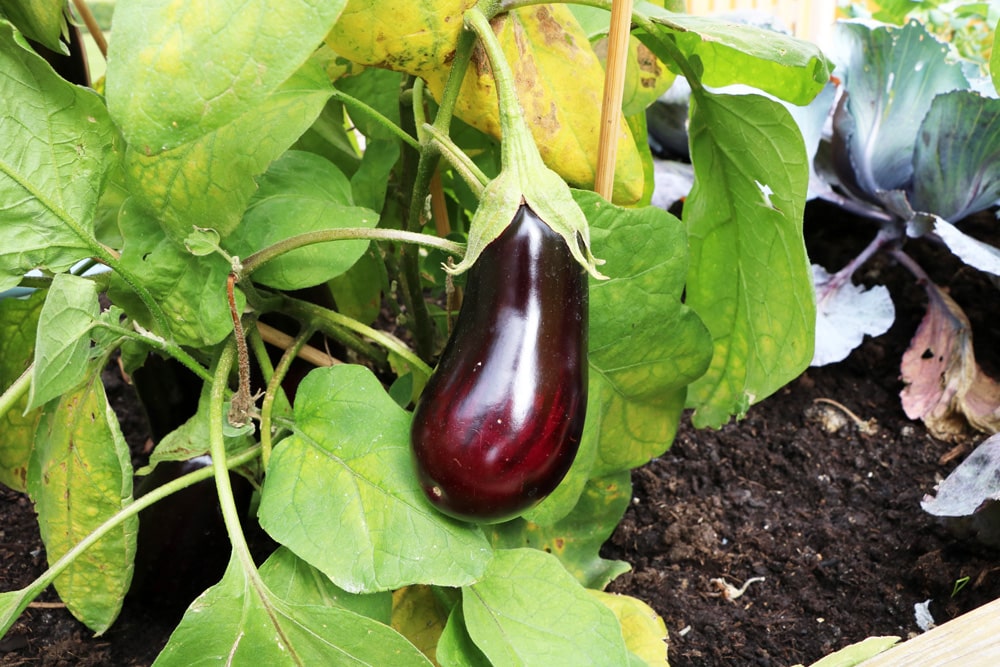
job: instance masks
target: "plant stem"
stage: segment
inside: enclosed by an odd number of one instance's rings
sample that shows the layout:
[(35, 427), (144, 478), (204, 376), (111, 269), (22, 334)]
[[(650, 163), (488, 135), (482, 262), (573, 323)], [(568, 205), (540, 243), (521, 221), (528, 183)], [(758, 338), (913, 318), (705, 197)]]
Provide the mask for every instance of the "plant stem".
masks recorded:
[(230, 344), (225, 346), (218, 360), (212, 381), (209, 405), (209, 442), (212, 465), (221, 511), (234, 553), (249, 576), (257, 572), (248, 547), (235, 501), (226, 461), (223, 422), (226, 418), (224, 406), (226, 395), (228, 378), (236, 355), (236, 346)]
[(513, 75), (494, 31), (485, 14), (476, 6), (464, 13), (465, 24), (478, 36), (480, 43), (486, 52), (491, 68), (497, 94), (501, 132), (501, 161), (502, 169), (518, 168), (524, 157), (538, 155), (538, 150), (534, 143), (533, 137), (524, 120), (522, 109), (516, 93), (516, 86)]
[(475, 35), (467, 31), (462, 31), (459, 36), (454, 59), (452, 63), (451, 70), (440, 100), (434, 122), (435, 127), (446, 135), (449, 133), (451, 120), (454, 114), (454, 110), (472, 55), (475, 42)]
[(238, 388), (231, 401), (231, 407), (227, 418), (232, 425), (241, 427), (250, 422), (255, 402), (250, 386), (250, 363), (246, 337), (242, 323), (242, 314), (238, 311), (235, 297), (234, 288), (236, 277), (235, 273), (230, 273), (227, 279), (227, 296), (234, 328), (234, 336), (237, 352), (238, 378)]
[(429, 140), (437, 151), (448, 160), (449, 164), (454, 168), (474, 193), (477, 198), (481, 197), (484, 187), (490, 180), (467, 154), (460, 150), (449, 137), (434, 126), (425, 124), (424, 131), (430, 138)]
[(284, 296), (283, 303), (283, 310), (292, 316), (304, 321), (313, 323), (321, 330), (331, 327), (347, 329), (368, 338), (397, 355), (411, 365), (413, 371), (421, 373), (427, 377), (431, 375), (431, 368), (399, 339), (388, 333), (374, 329), (342, 314), (316, 305), (308, 302)]
[(864, 204), (833, 190), (827, 190), (818, 194), (819, 198), (834, 204), (848, 212), (863, 217), (883, 223), (898, 223), (898, 218), (887, 212), (872, 205)]
[(427, 123), (426, 116), (425, 98), (424, 96), (425, 84), (422, 78), (415, 78), (411, 92), (413, 103), (413, 116), (416, 133), (419, 144), (413, 148), (421, 150), (426, 142), (426, 138), (423, 134), (423, 126)]
[(25, 370), (0, 396), (0, 415), (5, 415), (13, 409), (15, 404), (27, 393), (30, 387), (34, 364), (32, 362)]
[[(370, 343), (364, 340), (348, 328), (324, 319), (316, 328), (356, 354), (371, 360), (376, 365), (385, 370), (387, 358), (383, 352)], [(296, 319), (303, 325), (311, 325), (317, 315), (316, 311), (326, 311), (327, 309), (303, 300), (290, 297), (284, 294), (273, 297), (274, 304), (272, 310), (281, 312)]]
[(335, 89), (333, 96), (334, 99), (343, 103), (345, 107), (357, 109), (383, 127), (391, 132), (398, 138), (416, 150), (420, 149), (420, 143), (390, 119), (372, 107), (360, 100), (339, 90)]
[(844, 267), (831, 276), (823, 290), (824, 294), (819, 299), (820, 303), (851, 280), (854, 273), (880, 249), (896, 239), (896, 235), (881, 228), (871, 242), (853, 259)]
[(293, 360), (315, 331), (314, 327), (304, 327), (300, 333), (293, 339), (286, 349), (268, 382), (263, 401), (261, 411), (260, 431), (262, 452), (262, 463), (266, 472), (272, 448), (272, 415), (275, 398), (282, 392), (282, 383), (287, 374)]
[(333, 241), (362, 239), (410, 243), (439, 249), (457, 256), (464, 255), (464, 246), (454, 242), (428, 235), (400, 230), (379, 228), (343, 228), (314, 231), (292, 236), (250, 255), (242, 261), (241, 278), (247, 276), (264, 264), (290, 251), (313, 244)]
[(928, 286), (933, 284), (932, 280), (923, 268), (904, 251), (898, 247), (894, 247), (889, 249), (889, 254), (895, 259), (915, 277), (920, 285), (924, 287), (928, 294), (931, 294), (931, 290)]
[[(205, 467), (182, 476), (154, 489), (131, 503), (117, 512), (70, 549), (29, 585), (22, 590), (26, 593), (19, 610), (12, 613), (10, 617), (0, 620), (0, 636), (2, 636), (25, 607), (46, 588), (75, 560), (85, 551), (126, 520), (148, 507), (176, 492), (209, 478), (214, 474), (214, 469)], [(227, 470), (245, 464), (260, 455), (260, 447), (257, 446), (228, 458), (221, 459), (221, 465)]]
[[(413, 329), (417, 350), (420, 356), (428, 359), (434, 351), (435, 331), (424, 299), (417, 257), (405, 248), (401, 251), (399, 278), (403, 292), (404, 302), (408, 305), (414, 324)], [(455, 57), (440, 102), (431, 132), (447, 138), (457, 98), (471, 58), (475, 37), (463, 30), (459, 36)], [(428, 141), (421, 144), (416, 171), (410, 191), (411, 195), (408, 205), (406, 228), (411, 232), (418, 232), (422, 227), (422, 216), (424, 203), (430, 190), (430, 183), (437, 169), (440, 154), (438, 141)], [(422, 129), (427, 132), (427, 126), (421, 124)], [(418, 90), (417, 101), (421, 97)]]
[[(419, 254), (416, 249), (403, 244), (397, 251), (399, 271), (396, 276), (412, 323), (411, 329), (418, 354), (428, 358), (434, 349), (436, 332), (424, 297)], [(424, 220), (423, 214), (431, 175), (437, 167), (438, 156), (431, 145), (422, 143), (418, 152), (404, 150), (402, 154), (398, 195), (400, 207), (406, 210), (404, 229), (413, 233), (421, 232)], [(411, 89), (400, 100), (402, 122), (411, 124), (414, 134), (418, 133), (415, 117), (424, 115), (416, 111)]]
[(133, 340), (139, 341), (173, 358), (182, 364), (204, 381), (211, 381), (212, 377), (211, 373), (193, 357), (177, 344), (167, 340), (145, 329), (133, 321), (131, 325), (134, 331), (122, 328), (108, 327)]

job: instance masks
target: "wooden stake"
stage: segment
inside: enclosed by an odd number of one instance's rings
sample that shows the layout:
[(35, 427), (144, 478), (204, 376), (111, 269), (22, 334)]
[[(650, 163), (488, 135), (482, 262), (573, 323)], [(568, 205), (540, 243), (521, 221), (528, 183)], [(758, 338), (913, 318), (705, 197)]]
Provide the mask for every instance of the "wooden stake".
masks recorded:
[[(295, 342), (293, 337), (264, 323), (258, 321), (256, 325), (264, 341), (286, 351)], [(318, 367), (324, 367), (344, 363), (339, 360), (320, 350), (310, 345), (303, 345), (296, 356)]]
[(595, 179), (595, 191), (609, 201), (612, 197), (619, 131), (622, 116), (621, 109), (631, 24), (632, 0), (614, 0), (612, 6), (605, 80), (603, 95), (598, 152), (598, 161)]
[(74, 0), (73, 4), (94, 40), (100, 52), (105, 59), (107, 58), (107, 42), (102, 31), (98, 25), (95, 18), (84, 0)]

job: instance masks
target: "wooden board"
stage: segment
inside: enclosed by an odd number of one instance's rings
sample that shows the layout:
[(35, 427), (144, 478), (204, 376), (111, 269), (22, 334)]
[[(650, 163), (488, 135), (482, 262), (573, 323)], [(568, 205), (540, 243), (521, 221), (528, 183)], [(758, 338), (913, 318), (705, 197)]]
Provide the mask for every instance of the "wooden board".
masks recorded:
[(956, 618), (863, 662), (860, 667), (1000, 667), (1000, 599), (990, 603)]

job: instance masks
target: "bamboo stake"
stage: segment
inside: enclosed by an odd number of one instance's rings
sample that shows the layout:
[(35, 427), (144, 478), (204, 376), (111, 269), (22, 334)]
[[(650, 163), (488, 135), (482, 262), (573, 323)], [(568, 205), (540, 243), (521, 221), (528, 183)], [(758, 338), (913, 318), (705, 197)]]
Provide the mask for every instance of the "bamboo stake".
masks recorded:
[(620, 125), (622, 116), (621, 110), (633, 4), (632, 0), (614, 0), (612, 6), (605, 80), (602, 104), (598, 152), (598, 161), (595, 179), (595, 191), (609, 201), (612, 199), (614, 176)]
[(102, 31), (98, 25), (95, 18), (84, 0), (74, 0), (73, 4), (94, 40), (100, 52), (105, 59), (107, 58), (107, 42)]
[[(318, 367), (323, 367), (343, 363), (339, 360), (316, 348), (309, 345), (304, 345), (297, 354), (299, 358)], [(257, 321), (257, 327), (264, 341), (282, 349), (288, 349), (294, 341), (293, 337), (264, 323)]]

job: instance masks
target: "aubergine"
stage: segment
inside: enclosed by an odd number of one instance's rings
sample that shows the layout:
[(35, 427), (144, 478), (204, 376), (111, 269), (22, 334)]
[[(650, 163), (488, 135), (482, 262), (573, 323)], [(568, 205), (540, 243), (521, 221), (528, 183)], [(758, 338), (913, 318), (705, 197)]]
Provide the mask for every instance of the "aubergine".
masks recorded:
[(433, 505), (449, 516), (468, 521), (490, 523), (514, 518), (542, 500), (563, 480), (575, 457), (584, 426), (587, 398), (588, 278), (584, 268), (572, 257), (567, 242), (524, 204), (504, 232), (486, 246), (468, 274), (463, 302), (451, 335), (414, 411), (410, 438), (421, 487)]

